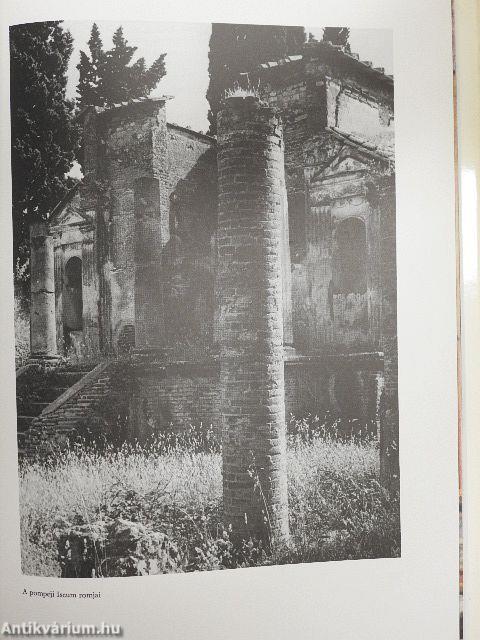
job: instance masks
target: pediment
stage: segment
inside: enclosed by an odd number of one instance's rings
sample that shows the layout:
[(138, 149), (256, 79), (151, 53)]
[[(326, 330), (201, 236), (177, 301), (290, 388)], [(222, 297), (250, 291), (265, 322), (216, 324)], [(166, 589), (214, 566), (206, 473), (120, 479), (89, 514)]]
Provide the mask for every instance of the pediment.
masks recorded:
[(363, 160), (356, 154), (346, 153), (348, 154), (338, 156), (324, 169), (324, 174), (331, 174), (348, 173), (369, 170), (371, 163)]
[(71, 193), (67, 194), (66, 198), (55, 208), (50, 219), (50, 226), (75, 226), (82, 225), (86, 223), (91, 223), (94, 212), (85, 212), (81, 210), (80, 193), (78, 189), (76, 189)]
[(371, 171), (372, 165), (371, 158), (366, 157), (362, 154), (345, 145), (341, 150), (321, 166), (316, 168), (310, 176), (310, 181), (314, 182), (332, 177), (348, 174), (353, 174), (362, 173), (366, 171)]

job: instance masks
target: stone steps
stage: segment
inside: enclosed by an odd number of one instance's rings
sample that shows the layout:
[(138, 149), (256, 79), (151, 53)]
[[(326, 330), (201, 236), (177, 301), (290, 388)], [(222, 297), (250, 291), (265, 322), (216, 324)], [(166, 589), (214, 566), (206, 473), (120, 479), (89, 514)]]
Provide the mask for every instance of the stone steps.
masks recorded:
[[(49, 402), (39, 400), (40, 392), (38, 386), (29, 390), (36, 395), (28, 403), (23, 402), (22, 407), (28, 407), (28, 411), (17, 412), (22, 419), (18, 421), (18, 442), (19, 454), (23, 457), (34, 457), (46, 455), (53, 452), (57, 445), (61, 448), (70, 441), (83, 433), (86, 420), (91, 420), (94, 425), (96, 420), (101, 420), (106, 407), (115, 407), (122, 400), (123, 396), (110, 397), (112, 390), (112, 361), (104, 360), (91, 370), (83, 372), (79, 379), (80, 370), (56, 371), (51, 385), (43, 384), (41, 391), (50, 398), (60, 393), (56, 398)], [(105, 405), (107, 397), (111, 402)]]
[(74, 365), (64, 365), (57, 367), (43, 368), (36, 366), (23, 373), (17, 381), (17, 436), (19, 451), (21, 453), (33, 422), (39, 417), (46, 408), (86, 375), (94, 368), (94, 363), (76, 364)]

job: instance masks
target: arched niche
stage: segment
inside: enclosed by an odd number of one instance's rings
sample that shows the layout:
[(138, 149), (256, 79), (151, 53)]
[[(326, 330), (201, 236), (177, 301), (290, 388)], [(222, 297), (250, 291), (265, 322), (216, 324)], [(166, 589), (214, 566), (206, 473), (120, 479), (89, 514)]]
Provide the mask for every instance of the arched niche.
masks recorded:
[(367, 289), (367, 249), (366, 226), (362, 219), (355, 217), (349, 217), (337, 223), (335, 230), (332, 277), (334, 294), (364, 294)]
[(63, 318), (64, 328), (66, 333), (81, 331), (83, 328), (83, 306), (82, 283), (82, 261), (78, 256), (73, 256), (66, 262), (64, 273), (63, 302)]

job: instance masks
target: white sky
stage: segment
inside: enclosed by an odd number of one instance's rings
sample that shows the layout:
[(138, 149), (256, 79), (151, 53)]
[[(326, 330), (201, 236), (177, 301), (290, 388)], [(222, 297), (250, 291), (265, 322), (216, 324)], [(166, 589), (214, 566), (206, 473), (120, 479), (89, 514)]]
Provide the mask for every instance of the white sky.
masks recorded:
[[(211, 27), (209, 23), (197, 23), (123, 22), (97, 21), (105, 49), (111, 48), (111, 35), (121, 23), (124, 29), (124, 34), (130, 45), (138, 47), (136, 57), (144, 56), (148, 65), (159, 55), (166, 52), (166, 74), (152, 94), (171, 94), (175, 98), (167, 103), (167, 117), (169, 121), (200, 131), (207, 131), (208, 127), (207, 115), (208, 105), (205, 96), (208, 84), (208, 47)], [(361, 59), (370, 60), (377, 66), (384, 66), (388, 74), (393, 72), (392, 32), (387, 30), (357, 30), (351, 30), (350, 41), (352, 51), (359, 53)], [(70, 31), (74, 39), (74, 50), (69, 65), (67, 93), (69, 97), (75, 96), (79, 73), (75, 66), (79, 63), (80, 50), (88, 51), (87, 43), (93, 21), (64, 21), (64, 27)], [(310, 31), (320, 40), (322, 36), (322, 28), (306, 27), (307, 35)]]

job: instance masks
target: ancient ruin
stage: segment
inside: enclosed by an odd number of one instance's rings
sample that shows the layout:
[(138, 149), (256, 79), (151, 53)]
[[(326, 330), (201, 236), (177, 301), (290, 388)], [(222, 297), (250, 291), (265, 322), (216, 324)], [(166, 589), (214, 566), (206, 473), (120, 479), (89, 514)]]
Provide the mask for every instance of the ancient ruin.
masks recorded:
[[(57, 358), (70, 353), (84, 369), (74, 384), (58, 384), (59, 396), (49, 396), (38, 415), (19, 416), (20, 451), (28, 456), (74, 437), (111, 407), (127, 414), (125, 437), (144, 439), (158, 430), (181, 430), (192, 424), (212, 424), (223, 442), (224, 509), (239, 535), (261, 530), (266, 503), (274, 539), (288, 539), (288, 513), (285, 464), (285, 415), (329, 411), (342, 418), (369, 421), (379, 433), (382, 477), (386, 484), (398, 483), (398, 435), (393, 78), (341, 48), (317, 41), (305, 45), (303, 54), (263, 64), (248, 79), (259, 91), (241, 91), (226, 99), (218, 121), (218, 140), (168, 122), (168, 97), (140, 99), (108, 109), (88, 108), (82, 113), (84, 178), (51, 213), (48, 223), (33, 227), (31, 234), (32, 278), (31, 363), (20, 373), (19, 384), (28, 384), (29, 368), (45, 362), (53, 369)], [(257, 481), (262, 488), (262, 497), (251, 486)]]

